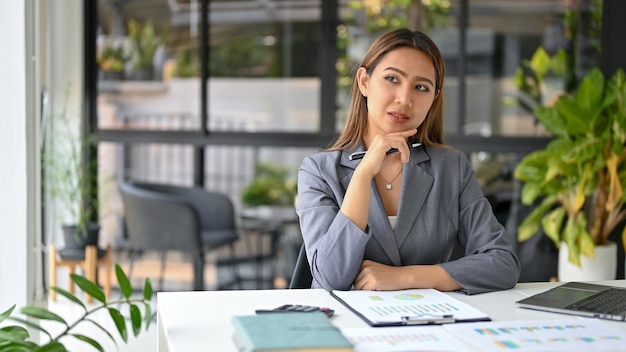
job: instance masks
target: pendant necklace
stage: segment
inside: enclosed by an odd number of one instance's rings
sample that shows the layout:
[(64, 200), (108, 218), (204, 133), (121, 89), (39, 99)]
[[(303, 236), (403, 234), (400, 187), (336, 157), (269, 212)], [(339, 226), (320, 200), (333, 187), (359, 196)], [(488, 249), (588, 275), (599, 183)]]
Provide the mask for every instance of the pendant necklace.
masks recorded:
[(385, 189), (388, 190), (392, 190), (392, 184), (395, 180), (400, 174), (403, 170), (403, 167), (401, 167), (397, 174), (390, 180), (392, 181), (387, 181), (380, 173), (378, 174), (383, 180), (386, 184), (385, 185)]

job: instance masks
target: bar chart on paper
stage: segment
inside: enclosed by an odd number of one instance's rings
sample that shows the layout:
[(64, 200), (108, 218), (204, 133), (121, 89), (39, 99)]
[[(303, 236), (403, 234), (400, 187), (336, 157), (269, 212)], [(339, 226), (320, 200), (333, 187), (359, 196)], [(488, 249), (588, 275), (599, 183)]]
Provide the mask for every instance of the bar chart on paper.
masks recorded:
[(458, 336), (462, 337), (469, 344), (481, 351), (610, 351), (619, 351), (624, 350), (626, 342), (626, 334), (620, 330), (600, 321), (592, 319), (571, 319), (567, 320), (515, 321), (466, 324), (459, 324), (444, 327), (449, 331)]
[(342, 329), (342, 334), (347, 337), (354, 346), (354, 352), (377, 352), (384, 351), (388, 352), (401, 351), (467, 351), (467, 345), (450, 333), (438, 326), (424, 326), (420, 327), (383, 327), (374, 329), (370, 328), (350, 328)]
[(341, 291), (332, 291), (333, 295), (365, 319), (372, 325), (378, 326), (391, 325), (395, 323), (402, 322), (404, 318), (450, 317), (455, 321), (466, 321), (489, 320), (488, 316), (479, 310), (434, 289), (412, 289), (410, 290), (388, 291), (365, 291), (361, 290)]

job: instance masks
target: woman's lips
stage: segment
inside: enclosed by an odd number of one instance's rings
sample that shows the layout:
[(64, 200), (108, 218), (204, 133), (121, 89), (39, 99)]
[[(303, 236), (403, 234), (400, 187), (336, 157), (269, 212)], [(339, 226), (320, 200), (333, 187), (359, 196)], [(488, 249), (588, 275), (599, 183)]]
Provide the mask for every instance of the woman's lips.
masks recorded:
[(408, 115), (404, 113), (398, 112), (392, 111), (394, 112), (389, 112), (388, 115), (395, 119), (409, 119), (409, 117)]

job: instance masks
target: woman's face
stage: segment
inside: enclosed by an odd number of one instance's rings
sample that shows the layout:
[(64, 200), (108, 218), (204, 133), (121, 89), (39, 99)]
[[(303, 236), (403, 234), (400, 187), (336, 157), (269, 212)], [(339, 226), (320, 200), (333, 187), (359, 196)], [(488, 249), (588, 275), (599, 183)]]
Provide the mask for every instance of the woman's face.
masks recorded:
[(386, 54), (371, 73), (367, 75), (365, 68), (360, 68), (356, 75), (361, 93), (367, 97), (368, 119), (368, 130), (365, 139), (367, 145), (377, 134), (388, 134), (417, 128), (423, 123), (436, 95), (436, 75), (434, 66), (430, 58), (425, 53), (412, 48), (403, 47), (393, 50)]

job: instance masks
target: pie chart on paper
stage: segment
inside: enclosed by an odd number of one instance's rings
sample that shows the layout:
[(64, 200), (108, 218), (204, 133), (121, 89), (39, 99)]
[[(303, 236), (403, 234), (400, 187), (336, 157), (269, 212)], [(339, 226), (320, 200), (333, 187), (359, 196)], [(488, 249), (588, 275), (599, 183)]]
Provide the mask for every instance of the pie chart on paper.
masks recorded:
[(425, 297), (422, 295), (411, 293), (407, 293), (405, 294), (400, 294), (393, 296), (395, 299), (400, 300), (406, 301), (409, 300), (417, 300), (422, 299)]

